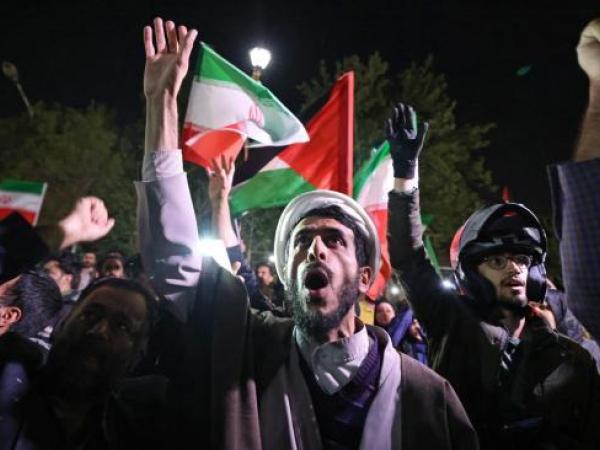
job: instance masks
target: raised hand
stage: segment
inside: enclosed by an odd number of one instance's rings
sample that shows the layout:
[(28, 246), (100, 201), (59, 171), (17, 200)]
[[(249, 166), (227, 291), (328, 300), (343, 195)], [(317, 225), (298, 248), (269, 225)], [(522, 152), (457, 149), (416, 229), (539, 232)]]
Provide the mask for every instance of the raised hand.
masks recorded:
[(102, 200), (96, 197), (84, 197), (78, 199), (73, 209), (66, 217), (59, 222), (60, 227), (64, 233), (64, 238), (60, 247), (64, 248), (79, 242), (89, 242), (97, 240), (108, 234), (115, 224), (115, 219), (108, 217), (108, 212)]
[(581, 34), (580, 40), (577, 47), (578, 60), (581, 67), (587, 74), (591, 82), (600, 83), (600, 18), (597, 18), (589, 23), (584, 29)]
[(220, 158), (216, 158), (211, 162), (212, 170), (209, 174), (209, 186), (208, 188), (209, 198), (212, 204), (215, 204), (221, 201), (227, 201), (232, 187), (233, 180), (235, 169), (235, 165), (234, 158), (221, 155)]
[(418, 122), (417, 115), (412, 107), (399, 102), (393, 109), (390, 117), (386, 120), (385, 127), (385, 133), (390, 145), (390, 150), (393, 163), (394, 173), (394, 178), (412, 179), (415, 174), (415, 169), (428, 129), (428, 122)]
[(148, 100), (166, 94), (172, 98), (176, 98), (184, 78), (187, 73), (190, 54), (197, 34), (197, 30), (189, 30), (184, 26), (180, 25), (177, 29), (172, 21), (167, 21), (164, 27), (162, 18), (154, 18), (154, 34), (151, 26), (144, 27), (144, 43), (146, 59), (144, 78), (144, 92)]

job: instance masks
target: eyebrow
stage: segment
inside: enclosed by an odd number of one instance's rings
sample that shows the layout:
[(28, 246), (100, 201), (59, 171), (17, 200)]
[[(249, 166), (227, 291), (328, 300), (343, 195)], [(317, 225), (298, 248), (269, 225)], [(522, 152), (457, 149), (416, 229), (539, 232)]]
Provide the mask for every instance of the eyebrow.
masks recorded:
[(300, 236), (304, 237), (305, 236), (313, 236), (317, 234), (333, 234), (345, 237), (344, 231), (337, 228), (331, 227), (323, 227), (315, 228), (307, 227), (301, 229), (294, 234), (294, 240)]

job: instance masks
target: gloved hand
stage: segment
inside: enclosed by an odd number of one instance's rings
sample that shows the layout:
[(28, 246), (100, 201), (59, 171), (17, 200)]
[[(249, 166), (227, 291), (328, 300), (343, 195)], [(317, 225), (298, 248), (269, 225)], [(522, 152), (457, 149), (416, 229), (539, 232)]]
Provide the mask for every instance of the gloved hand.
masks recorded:
[(393, 109), (391, 117), (386, 120), (385, 127), (385, 133), (390, 145), (390, 151), (393, 164), (394, 176), (396, 178), (410, 179), (414, 177), (416, 164), (424, 142), (429, 126), (427, 122), (418, 123), (417, 114), (411, 106), (399, 102)]

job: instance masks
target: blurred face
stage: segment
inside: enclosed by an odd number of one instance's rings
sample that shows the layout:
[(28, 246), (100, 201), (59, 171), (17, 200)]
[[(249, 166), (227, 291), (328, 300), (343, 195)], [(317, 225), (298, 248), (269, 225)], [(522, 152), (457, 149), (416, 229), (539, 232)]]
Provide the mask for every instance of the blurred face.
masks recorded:
[(102, 269), (102, 276), (108, 277), (119, 278), (125, 278), (124, 268), (122, 262), (117, 259), (109, 259), (104, 262)]
[(71, 282), (72, 284), (72, 275), (64, 272), (60, 267), (57, 261), (48, 261), (44, 266), (44, 270), (56, 283), (62, 295), (66, 295), (72, 291)]
[(66, 382), (84, 391), (102, 391), (127, 373), (140, 345), (147, 313), (146, 303), (142, 295), (130, 290), (105, 286), (101, 286), (79, 302), (58, 333), (50, 357), (53, 366), (61, 369), (61, 376), (67, 377)]
[(289, 242), (286, 272), (289, 288), (287, 292), (291, 302), (294, 318), (299, 327), (309, 334), (322, 333), (337, 327), (353, 305), (360, 294), (366, 292), (370, 284), (371, 269), (367, 267), (359, 267), (356, 258), (354, 234), (352, 230), (333, 218), (309, 217), (302, 220), (293, 231)]
[(422, 330), (420, 324), (417, 319), (413, 319), (413, 321), (408, 331), (409, 336), (415, 341), (417, 342), (421, 342), (423, 341), (423, 337)]
[(498, 301), (502, 304), (512, 306), (525, 306), (527, 303), (526, 290), (526, 284), (529, 268), (531, 264), (531, 258), (527, 255), (504, 253), (500, 253), (489, 257), (477, 266), (478, 272), (493, 284)]
[(270, 285), (273, 281), (274, 278), (271, 272), (270, 267), (266, 266), (259, 266), (256, 270), (256, 275), (261, 285), (262, 286), (266, 286)]
[(395, 317), (395, 311), (392, 305), (386, 302), (382, 302), (376, 306), (375, 315), (375, 323), (380, 326), (385, 327), (389, 325)]
[(95, 253), (90, 252), (88, 253), (84, 253), (83, 256), (82, 260), (82, 264), (84, 268), (91, 268), (95, 266), (96, 262), (96, 257)]

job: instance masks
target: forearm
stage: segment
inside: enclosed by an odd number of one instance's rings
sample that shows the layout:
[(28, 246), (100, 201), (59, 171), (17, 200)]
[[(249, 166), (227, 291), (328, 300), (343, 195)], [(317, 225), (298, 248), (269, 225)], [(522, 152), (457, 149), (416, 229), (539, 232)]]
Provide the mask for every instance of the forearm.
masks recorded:
[(147, 99), (146, 106), (145, 156), (158, 150), (173, 150), (179, 148), (178, 141), (178, 119), (177, 100), (170, 93), (166, 92), (161, 95)]
[(213, 231), (217, 237), (223, 241), (226, 247), (231, 247), (238, 244), (238, 240), (233, 228), (231, 221), (230, 208), (226, 197), (217, 199), (211, 203), (212, 209), (212, 221)]
[(574, 161), (584, 161), (600, 157), (600, 82), (590, 82), (589, 103), (583, 120), (580, 138), (574, 156)]

